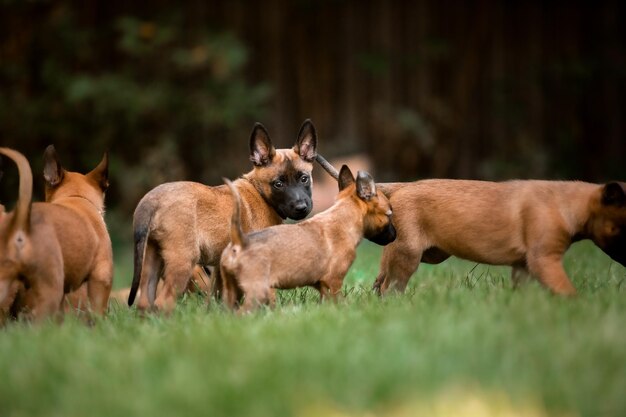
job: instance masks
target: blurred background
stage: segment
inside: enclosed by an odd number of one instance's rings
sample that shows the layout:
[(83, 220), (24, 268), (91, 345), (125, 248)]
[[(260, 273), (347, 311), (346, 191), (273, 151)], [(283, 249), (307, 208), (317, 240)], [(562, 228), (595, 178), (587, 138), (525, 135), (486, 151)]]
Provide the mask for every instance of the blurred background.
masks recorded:
[[(248, 139), (253, 122), (260, 121), (268, 128), (276, 147), (290, 147), (304, 118), (312, 118), (319, 133), (319, 152), (328, 158), (352, 158), (363, 163), (381, 181), (442, 177), (487, 179), (550, 178), (601, 181), (626, 178), (625, 156), (626, 104), (626, 3), (622, 1), (500, 1), (275, 0), (121, 1), (117, 0), (91, 1), (0, 0), (0, 144), (21, 150), (30, 160), (35, 174), (36, 199), (42, 199), (42, 155), (47, 144), (55, 144), (66, 168), (84, 172), (93, 168), (107, 149), (111, 157), (111, 186), (107, 198), (109, 210), (128, 222), (138, 201), (148, 190), (165, 181), (188, 179), (217, 185), (223, 176), (234, 177), (249, 170)], [(16, 175), (12, 164), (5, 161), (0, 186), (0, 202), (12, 208), (16, 194)]]

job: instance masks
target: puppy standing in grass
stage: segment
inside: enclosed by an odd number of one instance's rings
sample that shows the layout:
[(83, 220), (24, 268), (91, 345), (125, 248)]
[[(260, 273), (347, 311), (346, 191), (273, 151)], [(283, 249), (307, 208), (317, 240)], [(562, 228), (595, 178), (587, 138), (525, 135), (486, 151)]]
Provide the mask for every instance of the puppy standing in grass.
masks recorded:
[(47, 203), (31, 203), (32, 193), (32, 173), (28, 162), (19, 152), (6, 148), (0, 148), (0, 153), (12, 159), (18, 167), (20, 178), (19, 195), (15, 210), (0, 217), (0, 316), (21, 314), (36, 320), (57, 313), (60, 308), (64, 293), (77, 289), (86, 282), (90, 308), (95, 312), (101, 314), (105, 312), (112, 283), (113, 269), (111, 242), (103, 219), (104, 207), (104, 193), (108, 186), (108, 159), (106, 154), (97, 167), (86, 175), (63, 170), (53, 146), (49, 146), (44, 155), (44, 171), (46, 199)]
[[(132, 306), (139, 287), (141, 288), (137, 307), (143, 311), (151, 307), (167, 312), (174, 309), (177, 298), (186, 288), (196, 265), (218, 266), (220, 254), (229, 242), (229, 221), (232, 211), (232, 200), (225, 185), (213, 187), (198, 183), (181, 181), (163, 184), (157, 187), (144, 196), (135, 210), (133, 224), (135, 238), (134, 273), (128, 304)], [(259, 122), (255, 126), (250, 137), (250, 159), (254, 165), (254, 169), (236, 181), (235, 185), (242, 197), (242, 226), (248, 232), (279, 224), (286, 218), (301, 220), (311, 212), (312, 163), (316, 156), (317, 138), (314, 126), (310, 120), (304, 121), (295, 144), (291, 149), (275, 149), (265, 128)], [(221, 289), (219, 273), (216, 267), (214, 271), (214, 289)], [(157, 292), (157, 285), (162, 275), (162, 287)]]
[[(570, 295), (577, 293), (563, 269), (562, 258), (571, 243), (589, 238), (614, 260), (626, 267), (626, 183), (613, 182), (602, 185), (573, 181), (518, 180), (503, 182), (433, 179), (406, 183), (378, 183), (378, 187), (389, 199), (394, 208), (394, 223), (398, 233), (396, 241), (384, 248), (379, 274), (372, 288), (381, 295), (391, 289), (402, 292), (420, 263), (438, 264), (452, 256), (486, 264), (511, 266), (514, 287), (534, 276), (555, 294)], [(322, 168), (337, 180), (338, 174), (335, 168), (319, 155), (315, 158)]]
[(613, 259), (626, 266), (626, 192), (624, 183), (614, 182), (603, 185), (580, 182), (524, 180), (501, 182), (432, 179), (409, 183), (379, 184), (380, 188), (389, 198), (394, 208), (394, 220), (398, 233), (398, 239), (383, 250), (380, 271), (373, 288), (381, 294), (391, 289), (403, 291), (420, 262), (438, 264), (453, 255), (467, 260), (495, 265), (509, 265), (513, 267), (512, 276), (515, 286), (532, 275), (555, 294), (572, 295), (577, 292), (566, 274), (562, 264), (563, 255), (573, 242), (584, 239), (590, 239)]
[(344, 277), (356, 256), (356, 248), (363, 236), (383, 246), (393, 241), (396, 233), (391, 220), (392, 211), (388, 199), (376, 188), (372, 176), (359, 170), (356, 181), (348, 167), (344, 165), (339, 174), (339, 194), (336, 202), (331, 208), (301, 223), (275, 226), (247, 235), (243, 233), (241, 225), (239, 192), (230, 181), (225, 180), (231, 190), (234, 202), (231, 226), (231, 242), (222, 253), (220, 267), (225, 286), (225, 299), (233, 309), (243, 297), (242, 311), (247, 311), (262, 303), (275, 303), (275, 289), (288, 289), (303, 286), (312, 286), (318, 290), (322, 298), (328, 297), (335, 298), (340, 291)]

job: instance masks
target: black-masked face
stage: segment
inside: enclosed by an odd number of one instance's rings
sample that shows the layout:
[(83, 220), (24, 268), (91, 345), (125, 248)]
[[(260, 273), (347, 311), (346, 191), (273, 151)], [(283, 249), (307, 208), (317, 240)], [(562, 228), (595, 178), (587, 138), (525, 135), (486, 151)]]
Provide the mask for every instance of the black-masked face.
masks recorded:
[(290, 218), (296, 220), (304, 219), (312, 210), (311, 185), (312, 183), (310, 173), (300, 171), (292, 167), (274, 178), (270, 183), (271, 189), (268, 199), (271, 205), (282, 218)]
[(290, 149), (275, 149), (265, 128), (260, 124), (256, 124), (252, 132), (250, 140), (250, 159), (255, 166), (254, 175), (249, 177), (265, 200), (277, 213), (282, 219), (289, 218), (296, 220), (304, 219), (312, 210), (312, 181), (311, 174), (316, 153), (317, 139), (314, 126), (310, 120), (305, 120), (301, 128), (294, 146)]

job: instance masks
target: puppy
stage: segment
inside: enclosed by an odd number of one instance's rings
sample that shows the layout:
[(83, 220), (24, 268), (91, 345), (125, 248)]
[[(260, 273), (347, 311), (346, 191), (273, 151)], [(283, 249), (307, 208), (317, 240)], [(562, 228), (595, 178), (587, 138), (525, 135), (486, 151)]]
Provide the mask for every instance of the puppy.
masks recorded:
[[(212, 187), (192, 182), (173, 182), (160, 185), (144, 196), (135, 210), (133, 223), (135, 246), (135, 263), (133, 281), (128, 301), (129, 306), (133, 304), (137, 291), (141, 287), (137, 308), (144, 310), (152, 306), (158, 310), (169, 312), (175, 307), (176, 299), (185, 289), (196, 265), (215, 266), (219, 265), (219, 257), (229, 241), (229, 220), (232, 210), (232, 200), (225, 185)], [(307, 216), (311, 210), (312, 162), (316, 156), (317, 138), (314, 126), (310, 120), (306, 120), (302, 125), (295, 144), (291, 149), (275, 149), (265, 128), (259, 122), (255, 125), (250, 138), (250, 159), (255, 167), (235, 183), (242, 200), (242, 227), (248, 232), (279, 224), (286, 218), (300, 220)], [(221, 288), (220, 272), (215, 268), (214, 288)], [(157, 293), (157, 284), (162, 274), (163, 287)]]
[(410, 183), (378, 184), (379, 188), (387, 195), (394, 208), (394, 223), (398, 232), (396, 242), (384, 248), (379, 273), (373, 288), (381, 294), (391, 289), (403, 291), (420, 262), (438, 264), (452, 255), (475, 262), (513, 266), (512, 278), (515, 287), (531, 274), (555, 294), (572, 295), (577, 292), (565, 273), (562, 263), (563, 255), (573, 242), (589, 238), (614, 260), (626, 266), (626, 192), (624, 183), (614, 182), (602, 185), (578, 182), (523, 180), (498, 182), (432, 179)]
[(304, 286), (312, 286), (320, 292), (321, 298), (330, 297), (334, 299), (340, 291), (344, 277), (356, 256), (356, 248), (363, 236), (383, 245), (394, 241), (396, 233), (391, 219), (392, 211), (388, 199), (376, 188), (372, 176), (359, 170), (356, 181), (348, 167), (344, 165), (339, 174), (339, 194), (336, 202), (331, 208), (299, 224), (279, 225), (246, 235), (242, 229), (240, 213), (239, 180), (234, 183), (226, 180), (235, 201), (231, 224), (231, 242), (223, 251), (220, 263), (220, 270), (225, 283), (227, 303), (234, 309), (239, 299), (243, 298), (242, 312), (263, 303), (275, 303), (275, 289), (286, 289)]
[(0, 303), (4, 316), (21, 314), (34, 320), (58, 313), (64, 293), (78, 289), (83, 283), (87, 283), (90, 307), (95, 312), (101, 314), (105, 312), (111, 287), (113, 271), (111, 242), (103, 219), (104, 207), (104, 193), (108, 186), (108, 158), (106, 154), (97, 167), (86, 175), (63, 170), (53, 146), (49, 146), (44, 154), (45, 166), (44, 171), (46, 199), (49, 203), (31, 203), (32, 193), (32, 174), (28, 162), (19, 152), (6, 148), (0, 148), (0, 154), (6, 155), (17, 164), (20, 177), (19, 195), (15, 210), (0, 218)]

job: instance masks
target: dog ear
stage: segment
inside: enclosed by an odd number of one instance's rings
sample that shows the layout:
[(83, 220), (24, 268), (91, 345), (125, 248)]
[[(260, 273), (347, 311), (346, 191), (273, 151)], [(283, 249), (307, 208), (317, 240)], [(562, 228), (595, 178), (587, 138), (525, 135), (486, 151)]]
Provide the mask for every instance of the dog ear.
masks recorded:
[(270, 139), (268, 132), (262, 124), (257, 122), (255, 124), (250, 137), (250, 159), (255, 166), (265, 166), (271, 162), (276, 152), (274, 147)]
[(108, 152), (105, 152), (101, 161), (92, 171), (86, 175), (91, 178), (97, 182), (102, 190), (102, 191), (106, 191), (109, 186), (109, 176), (108, 167), (109, 163)]
[(303, 123), (300, 129), (296, 143), (293, 148), (293, 149), (301, 158), (307, 162), (313, 162), (317, 154), (316, 150), (317, 146), (317, 136), (315, 128), (311, 120), (307, 118)]
[(59, 158), (53, 145), (49, 145), (46, 149), (44, 153), (44, 178), (48, 186), (53, 187), (57, 186), (63, 179), (64, 175), (64, 170), (61, 165)]
[(616, 182), (607, 183), (603, 188), (602, 193), (602, 201), (601, 199), (603, 205), (622, 206), (626, 205), (626, 193), (623, 187), (620, 183)]
[(363, 200), (368, 201), (376, 195), (376, 186), (373, 177), (368, 173), (364, 171), (357, 171), (356, 185), (357, 195)]
[(355, 181), (352, 173), (347, 165), (342, 165), (342, 166), (339, 173), (338, 180), (339, 189), (340, 191), (344, 189), (353, 184), (354, 184)]

